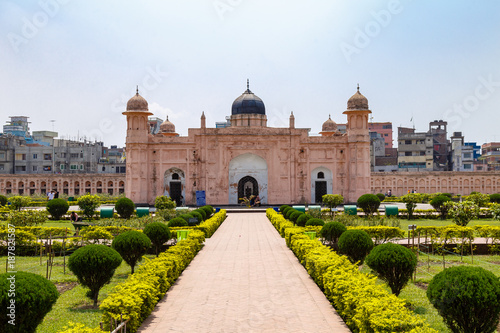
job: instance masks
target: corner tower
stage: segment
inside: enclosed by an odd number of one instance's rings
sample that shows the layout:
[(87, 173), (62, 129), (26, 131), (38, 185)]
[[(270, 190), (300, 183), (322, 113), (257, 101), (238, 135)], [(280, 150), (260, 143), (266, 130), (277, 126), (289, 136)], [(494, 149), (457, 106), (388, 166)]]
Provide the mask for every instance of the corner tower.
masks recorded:
[(368, 123), (370, 111), (368, 105), (368, 99), (360, 93), (358, 84), (357, 91), (347, 102), (347, 110), (342, 113), (347, 115), (347, 121), (348, 159), (348, 201), (354, 202), (362, 195), (371, 192), (370, 181), (370, 144)]

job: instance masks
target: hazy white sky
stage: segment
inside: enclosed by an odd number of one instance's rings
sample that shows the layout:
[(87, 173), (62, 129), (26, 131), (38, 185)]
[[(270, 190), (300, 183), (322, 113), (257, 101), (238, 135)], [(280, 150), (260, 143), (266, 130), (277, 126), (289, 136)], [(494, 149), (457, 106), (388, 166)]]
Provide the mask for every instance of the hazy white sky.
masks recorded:
[(122, 113), (137, 84), (155, 116), (165, 119), (167, 115), (181, 135), (187, 135), (187, 128), (199, 127), (201, 112), (206, 112), (207, 126), (212, 127), (231, 113), (232, 102), (246, 89), (246, 79), (250, 78), (250, 89), (265, 102), (269, 126), (288, 126), (288, 116), (293, 110), (297, 127), (311, 128), (311, 133), (318, 133), (329, 114), (339, 123), (345, 122), (346, 103), (359, 82), (361, 92), (368, 98), (374, 121), (392, 121), (396, 139), (398, 126), (412, 126), (412, 116), (417, 131), (427, 131), (429, 121), (441, 119), (449, 121), (449, 132), (462, 131), (467, 141), (500, 141), (499, 125), (500, 85), (500, 2), (494, 0), (476, 1), (385, 1), (205, 0), (191, 1), (65, 0), (13, 1), (0, 0), (0, 122), (5, 123), (10, 115), (30, 116), (32, 130), (55, 130), (65, 137), (83, 136), (103, 141), (107, 145), (124, 145), (126, 122)]

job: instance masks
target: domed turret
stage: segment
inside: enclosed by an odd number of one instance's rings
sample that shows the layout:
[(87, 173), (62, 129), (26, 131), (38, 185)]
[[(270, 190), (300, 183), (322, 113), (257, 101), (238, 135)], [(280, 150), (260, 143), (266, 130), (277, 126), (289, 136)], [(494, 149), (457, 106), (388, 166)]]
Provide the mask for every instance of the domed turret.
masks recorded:
[(348, 101), (347, 104), (347, 109), (348, 111), (355, 110), (367, 110), (369, 109), (368, 105), (368, 101), (366, 97), (362, 95), (359, 91), (359, 86), (358, 84), (357, 91)]
[(232, 115), (247, 114), (265, 114), (265, 107), (263, 101), (249, 90), (249, 83), (247, 79), (247, 90), (233, 102), (232, 107)]
[(337, 131), (337, 125), (331, 118), (329, 114), (329, 119), (324, 122), (322, 126), (322, 132), (333, 132)]
[(137, 86), (136, 94), (127, 102), (127, 106), (126, 110), (129, 111), (148, 111), (148, 103), (143, 97), (139, 95), (138, 91), (138, 87)]
[(174, 133), (175, 131), (175, 125), (171, 122), (169, 121), (168, 116), (167, 117), (166, 121), (161, 124), (160, 127), (160, 132), (163, 133)]

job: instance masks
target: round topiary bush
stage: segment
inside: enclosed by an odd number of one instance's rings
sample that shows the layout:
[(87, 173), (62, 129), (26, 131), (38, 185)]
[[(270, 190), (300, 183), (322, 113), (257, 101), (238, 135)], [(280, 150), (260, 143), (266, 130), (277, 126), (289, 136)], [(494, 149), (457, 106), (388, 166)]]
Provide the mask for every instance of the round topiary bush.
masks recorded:
[(442, 220), (446, 219), (449, 207), (443, 204), (447, 202), (452, 200), (447, 196), (443, 195), (439, 195), (435, 197), (430, 201), (431, 206), (438, 212), (440, 213), (440, 216)]
[(320, 231), (320, 234), (322, 238), (326, 241), (333, 243), (337, 243), (339, 237), (348, 229), (342, 223), (338, 222), (329, 222), (325, 224), (324, 225)]
[(366, 215), (373, 215), (378, 209), (380, 205), (380, 200), (376, 195), (372, 194), (365, 194), (361, 196), (360, 196), (357, 201), (357, 205), (361, 208)]
[(206, 220), (206, 218), (207, 214), (206, 214), (205, 210), (204, 210), (200, 208), (193, 211), (194, 212), (199, 212), (197, 213), (201, 214), (202, 219), (199, 221), (201, 222), (205, 220)]
[(194, 217), (189, 213), (185, 213), (187, 214), (182, 214), (178, 216), (183, 219), (184, 219), (186, 223), (188, 223), (190, 218)]
[(324, 226), (324, 221), (318, 218), (311, 218), (306, 221), (305, 226)]
[(299, 216), (300, 216), (305, 213), (299, 211), (295, 211), (290, 214), (290, 221), (292, 221), (295, 225), (296, 223), (296, 222)]
[(69, 269), (76, 275), (79, 283), (84, 286), (90, 289), (89, 293), (86, 295), (94, 301), (94, 307), (97, 307), (99, 291), (105, 284), (109, 283), (116, 270), (120, 265), (122, 261), (119, 253), (113, 249), (105, 245), (88, 245), (78, 249), (69, 257), (68, 264)]
[(403, 288), (407, 284), (415, 270), (418, 262), (415, 254), (409, 249), (399, 244), (387, 243), (376, 246), (368, 255), (365, 260), (366, 264), (378, 275), (378, 277), (387, 283), (391, 289), (392, 293), (398, 296)]
[(177, 217), (175, 218), (174, 218), (168, 222), (168, 227), (170, 228), (175, 227), (179, 227), (188, 226), (188, 222), (184, 219), (181, 217)]
[(201, 209), (205, 211), (206, 217), (205, 215), (205, 219), (209, 219), (212, 215), (214, 210), (213, 209), (211, 206), (206, 205), (206, 206), (201, 207)]
[(301, 214), (297, 219), (296, 224), (299, 226), (304, 227), (307, 221), (312, 218), (312, 216), (307, 214)]
[[(496, 194), (491, 194), (490, 197), (490, 202), (495, 203), (500, 203), (500, 193), (494, 193)], [(1, 203), (1, 198), (0, 201)]]
[(159, 222), (153, 222), (147, 225), (146, 225), (143, 231), (146, 236), (150, 239), (152, 243), (155, 247), (156, 255), (158, 256), (161, 246), (171, 238), (171, 233), (169, 229), (166, 224)]
[(285, 214), (286, 214), (286, 219), (290, 220), (291, 216), (294, 212), (299, 212), (295, 209), (294, 208), (287, 210)]
[(499, 322), (500, 304), (500, 283), (498, 278), (491, 272), (480, 267), (462, 266), (455, 266), (444, 270), (434, 276), (429, 285), (427, 291), (427, 297), (442, 317), (447, 326), (454, 332), (494, 332)]
[(379, 199), (381, 203), (385, 198), (385, 195), (382, 193), (378, 193), (376, 195)]
[(339, 238), (338, 244), (340, 252), (344, 254), (348, 257), (350, 261), (354, 263), (359, 262), (359, 265), (361, 265), (367, 255), (373, 247), (373, 242), (369, 235), (365, 231), (359, 230), (346, 230)]
[(284, 208), (282, 212), (283, 216), (287, 217), (286, 216), (286, 212), (287, 214), (288, 210), (293, 209), (292, 207), (288, 206)]
[[(0, 319), (0, 332), (9, 333), (19, 332), (34, 333), (37, 327), (43, 320), (46, 314), (51, 310), (53, 305), (59, 297), (59, 293), (55, 285), (43, 277), (39, 275), (31, 273), (18, 271), (17, 273), (8, 273), (0, 274), (0, 305), (2, 309)], [(15, 299), (15, 303), (10, 302)]]
[(131, 273), (134, 274), (134, 268), (137, 262), (141, 260), (143, 256), (151, 246), (151, 240), (142, 232), (134, 230), (129, 230), (115, 237), (112, 243), (112, 248), (116, 250), (121, 256), (127, 264), (131, 266)]
[[(190, 212), (190, 215), (195, 218), (197, 218), (198, 222), (196, 223), (199, 223), (203, 221), (203, 220), (202, 216), (200, 212), (195, 210), (195, 211)], [(189, 226), (189, 222), (188, 220), (188, 224)]]
[(176, 208), (176, 202), (171, 199), (170, 197), (166, 196), (159, 196), (155, 198), (155, 208), (159, 210), (160, 209), (172, 209)]
[(57, 198), (58, 199), (53, 199), (47, 202), (46, 208), (52, 217), (53, 220), (57, 220), (61, 219), (62, 216), (66, 214), (69, 208), (69, 205), (67, 201), (63, 199)]
[(290, 207), (289, 205), (283, 205), (281, 206), (280, 206), (279, 210), (282, 214), (284, 210), (284, 209)]
[(0, 195), (0, 206), (5, 206), (7, 204), (8, 200), (6, 196), (2, 195)]
[(115, 205), (115, 208), (117, 212), (120, 216), (121, 218), (128, 219), (133, 214), (135, 209), (135, 205), (131, 199), (124, 197), (119, 199), (118, 199)]

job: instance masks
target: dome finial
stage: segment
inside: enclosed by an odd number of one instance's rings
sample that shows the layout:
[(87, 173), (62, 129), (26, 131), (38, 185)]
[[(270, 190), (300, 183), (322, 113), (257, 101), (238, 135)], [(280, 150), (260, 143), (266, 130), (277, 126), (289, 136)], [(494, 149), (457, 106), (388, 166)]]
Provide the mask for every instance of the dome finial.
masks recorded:
[(138, 84), (136, 87), (136, 95), (139, 95), (138, 90)]
[(249, 80), (247, 77), (247, 90), (249, 90)]
[(331, 114), (329, 114), (329, 118), (331, 121)]
[(167, 118), (166, 121), (169, 121), (168, 116), (167, 114)]
[(359, 93), (359, 82), (357, 85), (357, 90)]

